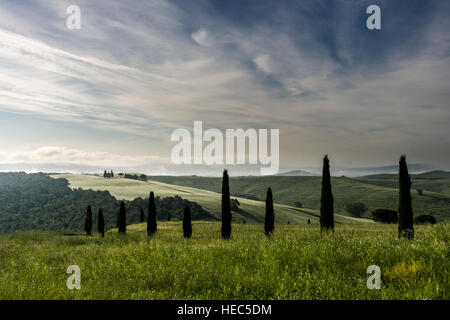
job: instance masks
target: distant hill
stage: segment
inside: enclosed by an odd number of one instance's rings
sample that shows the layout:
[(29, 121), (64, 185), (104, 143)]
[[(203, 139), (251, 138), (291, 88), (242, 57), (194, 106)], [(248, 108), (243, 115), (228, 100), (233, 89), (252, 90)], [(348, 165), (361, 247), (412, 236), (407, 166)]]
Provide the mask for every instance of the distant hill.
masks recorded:
[[(274, 202), (294, 206), (297, 201), (301, 202), (303, 207), (315, 210), (320, 209), (320, 199), (321, 177), (317, 176), (269, 176), (265, 177), (230, 177), (230, 191), (232, 195), (238, 195), (242, 197), (265, 199), (266, 188), (270, 186), (273, 190)], [(346, 204), (356, 202), (363, 202), (369, 209), (368, 213), (373, 210), (383, 208), (397, 210), (398, 202), (398, 178), (396, 174), (382, 174), (355, 178), (341, 177), (332, 177), (333, 194), (336, 212), (346, 214), (345, 209)], [(412, 188), (413, 208), (416, 215), (423, 214), (431, 214), (439, 220), (445, 220), (450, 218), (450, 179), (446, 179), (448, 172), (430, 172), (418, 175), (412, 175)], [(151, 180), (182, 186), (188, 186), (217, 192), (221, 191), (221, 178), (203, 177), (185, 177), (151, 176)], [(423, 194), (419, 195), (417, 189), (423, 189)]]
[[(355, 177), (368, 175), (381, 174), (398, 174), (398, 165), (389, 165), (387, 166), (365, 167), (354, 168), (338, 167), (331, 168), (331, 174), (335, 176), (342, 176)], [(434, 169), (431, 166), (423, 164), (416, 164), (412, 163), (407, 165), (410, 173), (420, 173), (432, 170)]]
[(277, 176), (313, 176), (316, 175), (307, 171), (301, 170), (292, 170), (290, 171), (289, 171), (277, 174)]

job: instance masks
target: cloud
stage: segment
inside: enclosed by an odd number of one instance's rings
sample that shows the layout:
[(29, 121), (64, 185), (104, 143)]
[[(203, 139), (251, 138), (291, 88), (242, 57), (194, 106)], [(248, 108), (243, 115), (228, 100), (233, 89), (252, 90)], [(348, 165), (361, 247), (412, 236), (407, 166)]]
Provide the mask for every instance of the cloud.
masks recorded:
[(125, 166), (130, 167), (139, 165), (160, 164), (168, 161), (169, 160), (156, 156), (128, 156), (106, 152), (98, 151), (87, 151), (57, 146), (45, 146), (33, 150), (19, 151), (11, 153), (2, 154), (0, 163), (4, 164), (17, 163), (70, 163), (79, 165), (81, 164), (95, 166)]
[(267, 74), (271, 74), (272, 72), (271, 64), (270, 61), (270, 57), (267, 55), (258, 55), (257, 57), (253, 59), (254, 63), (257, 65), (260, 70)]
[[(450, 150), (444, 146), (449, 142), (449, 65), (448, 5), (444, 2), (402, 1), (380, 3), (383, 19), (381, 31), (372, 32), (365, 29), (365, 0), (355, 5), (347, 1), (262, 1), (256, 6), (247, 1), (151, 1), (139, 2), (81, 1), (82, 29), (78, 31), (65, 28), (65, 2), (32, 3), (27, 7), (16, 1), (5, 1), (0, 9), (0, 111), (31, 117), (40, 117), (56, 122), (69, 122), (83, 128), (87, 126), (96, 130), (116, 131), (131, 140), (136, 136), (148, 138), (150, 149), (162, 158), (170, 152), (170, 132), (177, 128), (191, 128), (194, 120), (201, 120), (211, 128), (280, 128), (282, 162), (312, 162), (324, 152), (336, 154), (339, 161), (390, 161), (391, 154), (406, 149), (425, 161), (446, 163), (450, 160)], [(30, 143), (16, 147), (21, 149), (56, 144), (40, 140), (37, 132), (35, 137), (29, 137)], [(93, 135), (99, 150), (103, 147), (101, 137)], [(79, 140), (77, 149), (83, 150), (86, 141)], [(56, 145), (66, 145), (62, 137)], [(133, 154), (141, 154), (137, 147)]]
[(193, 40), (199, 44), (200, 45), (206, 47), (211, 47), (213, 44), (213, 42), (206, 29), (202, 27), (191, 35)]

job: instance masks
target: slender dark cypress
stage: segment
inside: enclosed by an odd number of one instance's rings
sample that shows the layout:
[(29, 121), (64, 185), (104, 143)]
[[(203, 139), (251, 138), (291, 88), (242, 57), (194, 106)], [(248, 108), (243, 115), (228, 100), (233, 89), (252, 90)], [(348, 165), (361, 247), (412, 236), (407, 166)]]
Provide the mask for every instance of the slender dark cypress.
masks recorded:
[(121, 201), (119, 213), (119, 225), (118, 229), (119, 233), (125, 234), (126, 230), (126, 210), (125, 205), (123, 201)]
[(231, 222), (232, 218), (231, 213), (230, 198), (229, 183), (229, 179), (227, 171), (228, 170), (224, 170), (223, 174), (222, 187), (222, 227), (221, 234), (223, 239), (229, 239), (231, 234)]
[(330, 231), (330, 230), (334, 232), (334, 217), (333, 198), (331, 184), (330, 171), (329, 160), (327, 155), (324, 156), (323, 163), (322, 183), (321, 196), (320, 219), (320, 223), (321, 231)]
[(89, 237), (92, 233), (92, 212), (90, 204), (87, 209), (86, 218), (85, 216), (85, 221), (84, 230)]
[(191, 214), (190, 208), (189, 206), (186, 206), (184, 210), (183, 219), (183, 229), (184, 237), (186, 238), (190, 238), (192, 234)]
[(407, 167), (406, 158), (404, 155), (402, 155), (399, 162), (399, 189), (398, 226), (398, 233), (399, 237), (403, 237), (411, 240), (414, 238), (413, 217), (412, 202), (410, 190), (411, 186), (411, 182)]
[(98, 212), (98, 217), (97, 221), (98, 231), (101, 235), (103, 238), (104, 236), (104, 217), (102, 209), (100, 208)]
[(264, 228), (266, 236), (270, 237), (273, 234), (274, 230), (274, 218), (273, 199), (272, 192), (271, 188), (268, 188), (267, 192), (266, 201), (266, 206), (265, 221)]
[(147, 223), (147, 232), (149, 236), (150, 236), (154, 235), (157, 231), (156, 213), (156, 209), (154, 196), (154, 192), (152, 191), (149, 196), (148, 218)]
[(141, 223), (145, 221), (145, 217), (144, 210), (142, 207), (140, 210), (140, 221)]

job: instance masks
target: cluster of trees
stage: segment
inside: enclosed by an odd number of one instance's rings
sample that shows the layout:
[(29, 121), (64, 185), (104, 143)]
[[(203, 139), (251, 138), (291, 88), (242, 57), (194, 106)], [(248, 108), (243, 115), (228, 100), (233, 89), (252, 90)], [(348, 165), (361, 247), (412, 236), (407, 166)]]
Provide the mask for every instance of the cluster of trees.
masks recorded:
[(108, 173), (105, 169), (103, 176), (105, 178), (113, 178), (114, 176), (114, 174), (112, 170), (109, 172)]
[(137, 180), (146, 181), (148, 180), (147, 176), (144, 174), (139, 175), (135, 174), (126, 174), (125, 173), (124, 178)]

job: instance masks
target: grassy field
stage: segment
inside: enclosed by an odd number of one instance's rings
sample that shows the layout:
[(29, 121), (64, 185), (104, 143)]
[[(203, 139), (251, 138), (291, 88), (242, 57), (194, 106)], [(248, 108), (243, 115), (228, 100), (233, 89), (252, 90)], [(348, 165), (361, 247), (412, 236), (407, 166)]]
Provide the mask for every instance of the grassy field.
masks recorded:
[[(320, 208), (321, 177), (311, 176), (272, 176), (268, 177), (238, 177), (230, 178), (230, 193), (234, 194), (255, 196), (259, 199), (264, 200), (267, 187), (272, 187), (274, 194), (274, 201), (278, 203), (292, 206), (298, 201), (302, 202), (303, 207), (315, 210)], [(335, 208), (338, 213), (345, 214), (345, 204), (357, 202), (363, 202), (369, 209), (367, 213), (369, 217), (372, 210), (383, 208), (397, 211), (398, 203), (398, 179), (396, 175), (385, 174), (358, 178), (338, 177), (331, 177)], [(450, 219), (450, 173), (444, 172), (437, 172), (433, 174), (412, 175), (412, 192), (414, 215), (431, 214), (441, 221)], [(175, 185), (191, 187), (217, 192), (221, 191), (221, 178), (187, 176), (183, 177), (165, 176), (153, 176), (151, 180)], [(423, 195), (419, 195), (415, 189), (423, 189)]]
[[(156, 196), (164, 197), (177, 195), (187, 200), (196, 202), (209, 212), (219, 218), (221, 217), (221, 194), (211, 191), (196, 188), (188, 186), (181, 186), (168, 184), (154, 180), (146, 181), (140, 181), (131, 179), (119, 178), (106, 179), (102, 177), (91, 175), (67, 174), (52, 175), (53, 178), (67, 178), (71, 187), (78, 188), (98, 190), (108, 190), (112, 195), (118, 199), (123, 199), (132, 200), (138, 197), (147, 198), (151, 190), (154, 191)], [(308, 209), (300, 209), (284, 204), (275, 204), (274, 207), (277, 220), (280, 224), (305, 224), (309, 218), (312, 224), (319, 224), (319, 211)], [(264, 222), (265, 204), (263, 201), (258, 201), (236, 197), (231, 197), (238, 199), (241, 204), (239, 212), (233, 212), (233, 221), (237, 222), (260, 223)], [(348, 217), (340, 214), (335, 214), (335, 224), (350, 224), (371, 223), (371, 220)]]
[[(152, 240), (147, 237), (144, 224), (129, 226), (126, 235), (120, 235), (114, 230), (106, 234), (105, 238), (80, 236), (65, 236), (61, 233), (39, 232), (21, 232), (0, 234), (0, 299), (450, 299), (450, 253), (449, 249), (450, 225), (416, 226), (416, 239), (412, 242), (397, 239), (396, 226), (376, 224), (337, 226), (334, 235), (321, 235), (317, 226), (276, 225), (275, 234), (271, 241), (264, 237), (262, 225), (234, 224), (231, 241), (220, 240), (220, 222), (193, 222), (193, 238), (186, 240), (182, 237), (181, 222), (159, 222), (159, 233)], [(66, 268), (74, 263), (81, 268), (81, 290), (69, 290), (66, 286)], [(381, 290), (369, 290), (366, 286), (367, 277), (366, 268), (374, 264), (381, 268)]]

